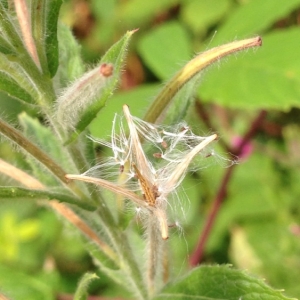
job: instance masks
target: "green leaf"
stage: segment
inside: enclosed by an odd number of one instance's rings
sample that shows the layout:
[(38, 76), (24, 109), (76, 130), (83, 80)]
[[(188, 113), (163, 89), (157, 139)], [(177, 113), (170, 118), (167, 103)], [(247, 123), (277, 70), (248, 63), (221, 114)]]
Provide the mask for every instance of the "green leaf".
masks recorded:
[[(57, 162), (66, 170), (71, 170), (73, 165), (68, 158), (61, 142), (57, 138), (50, 129), (42, 125), (38, 120), (31, 117), (24, 112), (18, 116), (24, 134), (28, 139), (34, 137), (35, 143), (45, 153), (52, 159)], [(56, 179), (47, 172), (45, 170), (35, 158), (28, 156), (27, 159), (33, 171), (34, 176), (37, 178), (47, 186), (51, 185), (53, 186), (57, 185)], [(75, 172), (74, 168), (71, 172)]]
[(67, 183), (65, 176), (66, 172), (60, 166), (35, 144), (25, 137), (20, 131), (16, 129), (6, 122), (0, 118), (0, 133), (6, 137), (12, 142), (19, 146), (23, 150), (27, 153), (31, 155), (35, 158), (49, 170), (58, 178), (63, 182)]
[[(80, 133), (84, 131), (91, 122), (97, 115), (100, 110), (105, 106), (107, 100), (112, 96), (113, 92), (117, 86), (122, 68), (124, 64), (128, 46), (130, 39), (132, 35), (135, 31), (128, 31), (123, 38), (111, 47), (103, 57), (100, 63), (104, 65), (112, 64), (113, 68), (113, 73), (103, 85), (99, 87), (98, 91), (98, 95), (93, 95), (90, 99), (88, 94), (80, 101), (81, 96), (77, 94), (78, 102), (75, 98), (73, 102), (81, 104), (74, 106), (70, 107), (71, 103), (63, 104), (66, 107), (63, 109), (71, 109), (72, 116), (76, 116), (68, 122), (73, 122), (75, 129), (68, 140), (67, 143), (74, 141)], [(58, 109), (58, 113), (65, 116), (65, 112)], [(78, 86), (78, 94), (81, 89), (85, 92), (82, 86)], [(93, 84), (100, 85), (96, 80)], [(64, 125), (65, 126), (69, 125), (66, 122)]]
[[(275, 215), (276, 211), (280, 210), (280, 205), (274, 201), (277, 194), (274, 189), (274, 185), (270, 184), (262, 184), (262, 182), (276, 182), (276, 177), (274, 173), (273, 161), (271, 158), (262, 156), (254, 153), (244, 162), (240, 165), (236, 167), (230, 187), (230, 194), (227, 200), (222, 204), (222, 208), (219, 213), (206, 247), (208, 253), (215, 251), (219, 246), (220, 242), (235, 225), (248, 220), (259, 219), (266, 219)], [(214, 171), (209, 169), (205, 171), (205, 175), (209, 177), (214, 176)]]
[(70, 204), (74, 204), (79, 206), (86, 210), (90, 210), (94, 212), (95, 208), (94, 206), (89, 204), (90, 203), (85, 203), (81, 201), (73, 195), (61, 192), (52, 191), (48, 190), (38, 190), (23, 188), (15, 186), (10, 186), (8, 187), (0, 187), (0, 195), (2, 199), (6, 198), (21, 198), (36, 199), (38, 200), (43, 199), (56, 200), (61, 202), (65, 202)]
[(265, 0), (263, 1), (257, 0), (242, 2), (246, 4), (240, 5), (234, 12), (229, 15), (229, 17), (218, 30), (210, 44), (214, 46), (227, 42), (237, 37), (238, 39), (245, 38), (254, 35), (261, 34), (270, 28), (277, 21), (285, 17), (295, 9), (299, 8), (300, 0), (294, 0), (275, 2), (272, 0)]
[(11, 45), (13, 49), (17, 49), (20, 53), (25, 50), (22, 41), (15, 25), (16, 21), (15, 16), (12, 16), (7, 8), (8, 7), (7, 3), (3, 3), (1, 0), (0, 5), (0, 34), (5, 42), (6, 45)]
[(87, 290), (88, 290), (88, 286), (91, 282), (92, 281), (99, 278), (96, 274), (88, 273), (86, 273), (81, 279), (78, 286), (74, 296), (74, 300), (87, 300), (88, 295)]
[(184, 22), (190, 26), (193, 31), (197, 34), (201, 33), (205, 33), (211, 25), (213, 25), (221, 19), (230, 8), (230, 1), (226, 0), (213, 0), (209, 1), (201, 0), (194, 1), (190, 1), (183, 5), (181, 12), (181, 18)]
[(20, 57), (13, 55), (5, 55), (0, 52), (0, 89), (7, 94), (23, 102), (34, 104), (36, 103), (36, 100), (39, 96), (37, 92), (33, 87), (31, 79), (28, 75), (26, 70), (17, 62), (24, 57), (20, 56)]
[[(111, 123), (116, 113), (122, 113), (122, 108), (125, 102), (129, 106), (132, 114), (141, 118), (143, 117), (144, 112), (149, 104), (148, 103), (155, 93), (159, 90), (160, 86), (157, 84), (148, 84), (146, 85), (141, 85), (133, 89), (126, 91), (122, 91), (113, 95), (111, 99), (103, 109), (99, 113), (90, 125), (89, 128), (93, 136), (98, 137), (109, 137), (111, 133)], [(143, 101), (139, 100), (143, 99)]]
[(122, 2), (118, 3), (118, 16), (123, 22), (127, 24), (127, 27), (131, 27), (135, 28), (137, 26), (139, 27), (144, 24), (149, 22), (159, 14), (177, 5), (181, 1), (177, 0), (155, 0), (147, 1), (133, 0)]
[(1, 293), (8, 297), (4, 299), (23, 300), (55, 300), (54, 289), (49, 284), (49, 282), (44, 282), (37, 276), (29, 275), (21, 271), (16, 268), (10, 268), (0, 265), (0, 281)]
[(11, 44), (2, 36), (0, 36), (0, 52), (2, 52), (4, 54), (14, 54), (16, 53), (15, 50)]
[(31, 104), (35, 103), (35, 101), (31, 95), (19, 85), (21, 84), (12, 78), (6, 73), (0, 71), (0, 90), (4, 92), (9, 96), (14, 98), (22, 102), (30, 103)]
[(31, 11), (33, 34), (36, 44), (39, 57), (42, 67), (43, 71), (48, 70), (52, 78), (55, 74), (58, 67), (58, 50), (57, 29), (57, 25), (59, 13), (60, 8), (62, 4), (62, 0), (33, 0), (31, 6)]
[(7, 10), (8, 6), (8, 1), (10, 0), (1, 0), (1, 2), (4, 8), (5, 7)]
[(295, 268), (299, 259), (300, 244), (299, 237), (291, 232), (291, 221), (293, 216), (288, 216), (289, 211), (283, 207), (277, 215), (285, 214), (287, 217), (284, 219), (279, 216), (267, 219), (257, 219), (248, 220), (241, 226), (234, 228), (231, 233), (231, 250), (230, 252), (232, 260), (239, 268), (247, 268), (250, 272), (254, 272), (259, 276), (265, 278), (271, 285), (283, 288), (289, 295), (300, 296), (300, 289), (299, 285), (295, 284), (295, 278), (299, 278), (300, 274), (299, 268)]
[(199, 94), (200, 98), (206, 102), (212, 101), (221, 105), (237, 108), (260, 109), (276, 109), (288, 111), (292, 106), (300, 107), (300, 56), (296, 50), (300, 42), (300, 32), (299, 28), (292, 28), (271, 33), (263, 38), (263, 46), (257, 52), (245, 55), (242, 57), (231, 59), (216, 70), (211, 70), (206, 74), (205, 79), (200, 87)]
[(47, 11), (45, 21), (46, 19), (46, 30), (45, 34), (46, 34), (45, 46), (48, 65), (49, 70), (52, 77), (54, 76), (57, 70), (58, 66), (58, 50), (57, 29), (57, 25), (60, 8), (62, 4), (62, 0), (48, 0), (47, 3)]
[(52, 158), (56, 161), (61, 163), (62, 166), (66, 169), (70, 169), (71, 164), (69, 160), (65, 154), (65, 151), (62, 144), (54, 134), (49, 127), (42, 125), (37, 118), (33, 118), (23, 111), (18, 117), (20, 123), (23, 129), (25, 136), (29, 138), (34, 137), (36, 144), (46, 153)]
[(81, 56), (81, 46), (77, 42), (70, 29), (64, 24), (60, 23), (58, 29), (59, 51), (59, 67), (54, 79), (54, 80), (58, 82), (60, 88), (66, 87), (66, 85), (80, 77), (84, 73), (85, 69)]
[(184, 300), (188, 299), (217, 300), (236, 300), (240, 299), (247, 300), (278, 300), (291, 299), (282, 295), (281, 291), (275, 290), (265, 284), (265, 282), (249, 275), (242, 271), (233, 269), (228, 266), (202, 266), (195, 269), (181, 279), (173, 283), (167, 285), (158, 296), (153, 299), (158, 300), (169, 299)]
[(168, 79), (178, 68), (178, 63), (185, 62), (190, 59), (192, 53), (191, 44), (187, 31), (177, 21), (173, 21), (164, 24), (152, 30), (139, 41), (138, 48), (139, 53), (147, 65), (155, 75), (164, 80)]

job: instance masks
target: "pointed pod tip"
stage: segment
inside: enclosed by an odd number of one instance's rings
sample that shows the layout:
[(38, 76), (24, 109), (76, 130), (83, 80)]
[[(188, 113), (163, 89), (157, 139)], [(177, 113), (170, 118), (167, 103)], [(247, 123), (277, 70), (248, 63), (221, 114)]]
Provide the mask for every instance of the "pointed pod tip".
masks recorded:
[(257, 40), (258, 46), (262, 46), (262, 39), (259, 35), (257, 38)]
[(134, 29), (129, 31), (130, 34), (134, 34), (135, 32), (139, 31), (139, 28)]
[(130, 115), (130, 113), (129, 106), (126, 104), (124, 104), (123, 107), (123, 111), (124, 115)]

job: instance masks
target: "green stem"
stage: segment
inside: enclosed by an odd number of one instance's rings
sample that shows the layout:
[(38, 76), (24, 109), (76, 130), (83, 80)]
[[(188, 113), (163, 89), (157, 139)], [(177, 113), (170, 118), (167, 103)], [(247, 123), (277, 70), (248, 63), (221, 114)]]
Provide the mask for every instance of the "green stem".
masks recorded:
[(254, 38), (248, 39), (234, 42), (217, 47), (200, 54), (190, 61), (168, 82), (155, 99), (145, 115), (144, 119), (146, 122), (155, 123), (159, 117), (163, 112), (174, 97), (183, 86), (195, 76), (208, 66), (223, 57), (233, 53), (239, 51), (252, 47), (261, 46), (262, 42), (260, 37), (256, 37)]
[(59, 201), (77, 205), (85, 210), (89, 210), (93, 211), (96, 209), (95, 206), (90, 203), (84, 202), (74, 196), (75, 195), (52, 191), (40, 189), (32, 189), (24, 188), (16, 186), (7, 186), (5, 187), (0, 187), (0, 196), (4, 198), (18, 198), (41, 199), (47, 199), (51, 200), (55, 199)]
[(143, 280), (143, 276), (136, 260), (133, 253), (134, 253), (128, 242), (127, 237), (120, 229), (116, 224), (109, 210), (105, 206), (98, 210), (99, 217), (102, 223), (102, 230), (104, 230), (110, 240), (112, 245), (114, 249), (117, 253), (119, 258), (120, 266), (124, 273), (127, 277), (125, 281), (130, 281), (130, 286), (126, 286), (127, 289), (131, 289), (138, 299), (149, 299)]
[(162, 239), (160, 231), (157, 224), (157, 217), (152, 213), (148, 214), (147, 235), (147, 241), (148, 259), (147, 278), (148, 290), (151, 298), (159, 288), (156, 285), (156, 278), (158, 274), (158, 269), (164, 270), (162, 264), (163, 260), (161, 256), (162, 254), (162, 243), (166, 241)]
[(24, 49), (23, 43), (16, 29), (13, 24), (15, 24), (15, 20), (13, 21), (9, 14), (7, 12), (2, 3), (0, 1), (0, 25), (1, 31), (5, 36), (5, 37), (10, 43), (14, 48), (20, 50), (20, 49)]
[(44, 165), (58, 178), (64, 183), (68, 183), (68, 181), (65, 177), (66, 172), (54, 161), (44, 152), (40, 148), (34, 144), (29, 140), (19, 131), (14, 128), (2, 120), (0, 118), (0, 132), (23, 149), (34, 157), (40, 162)]

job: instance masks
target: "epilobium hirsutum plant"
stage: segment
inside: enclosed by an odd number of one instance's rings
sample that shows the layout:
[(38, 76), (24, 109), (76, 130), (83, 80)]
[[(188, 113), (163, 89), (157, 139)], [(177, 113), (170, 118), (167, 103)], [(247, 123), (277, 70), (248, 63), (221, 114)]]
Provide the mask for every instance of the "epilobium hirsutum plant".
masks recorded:
[[(27, 2), (23, 0), (8, 1), (0, 0), (0, 89), (10, 97), (19, 100), (25, 105), (36, 108), (45, 122), (41, 123), (24, 112), (18, 116), (19, 123), (16, 127), (1, 119), (0, 124), (0, 133), (24, 155), (26, 171), (0, 159), (0, 172), (11, 178), (11, 186), (0, 186), (0, 197), (13, 199), (19, 197), (47, 201), (48, 205), (82, 234), (87, 249), (102, 272), (128, 290), (135, 299), (187, 299), (191, 298), (222, 299), (245, 299), (254, 287), (260, 286), (256, 293), (284, 299), (279, 292), (273, 291), (260, 281), (240, 272), (224, 267), (204, 267), (196, 269), (175, 284), (166, 274), (169, 227), (177, 223), (173, 213), (174, 202), (181, 202), (176, 193), (190, 166), (195, 170), (203, 167), (193, 162), (196, 157), (210, 155), (210, 144), (217, 138), (215, 134), (205, 137), (196, 136), (185, 122), (171, 126), (161, 126), (167, 108), (185, 88), (193, 86), (202, 70), (210, 64), (231, 53), (262, 44), (259, 37), (238, 41), (201, 53), (183, 67), (166, 85), (152, 103), (143, 120), (132, 116), (128, 106), (124, 103), (123, 116), (115, 115), (110, 141), (105, 137), (98, 139), (89, 136), (88, 127), (116, 88), (124, 61), (129, 41), (134, 31), (127, 32), (121, 40), (111, 47), (94, 68), (86, 71), (80, 58), (79, 48), (68, 28), (58, 22), (58, 14), (62, 1), (41, 0)], [(115, 201), (131, 202), (144, 228), (144, 234), (139, 235), (145, 246), (143, 257), (130, 241), (135, 228), (124, 226), (115, 206), (109, 205)], [(92, 141), (111, 148), (112, 156), (95, 165), (96, 159)], [(87, 273), (80, 282), (74, 299), (84, 299), (87, 283), (96, 276)], [(180, 99), (186, 108), (186, 102), (193, 96), (189, 88)], [(8, 291), (2, 286), (3, 292), (11, 295), (14, 291)]]
[[(155, 290), (155, 279), (157, 264), (160, 264), (163, 256), (159, 257), (162, 250), (162, 240), (167, 240), (169, 236), (168, 229), (168, 222), (172, 218), (168, 218), (167, 210), (168, 206), (172, 206), (169, 195), (175, 193), (183, 178), (189, 165), (195, 156), (217, 137), (215, 134), (208, 137), (202, 137), (196, 136), (190, 131), (188, 127), (182, 124), (171, 131), (160, 126), (156, 126), (131, 116), (128, 106), (124, 105), (123, 109), (126, 120), (128, 124), (129, 134), (126, 136), (122, 120), (120, 122), (120, 135), (116, 134), (116, 118), (114, 119), (112, 132), (111, 143), (100, 141), (99, 142), (110, 147), (114, 155), (98, 167), (105, 172), (107, 168), (111, 172), (124, 176), (124, 180), (121, 184), (115, 183), (99, 178), (90, 177), (85, 174), (81, 175), (66, 175), (67, 178), (80, 180), (96, 184), (113, 192), (133, 201), (136, 206), (137, 211), (141, 212), (148, 241), (148, 250), (150, 254), (149, 261), (148, 277), (149, 291)], [(141, 143), (141, 139), (149, 141), (157, 152), (151, 154), (158, 162), (152, 162), (146, 154)]]

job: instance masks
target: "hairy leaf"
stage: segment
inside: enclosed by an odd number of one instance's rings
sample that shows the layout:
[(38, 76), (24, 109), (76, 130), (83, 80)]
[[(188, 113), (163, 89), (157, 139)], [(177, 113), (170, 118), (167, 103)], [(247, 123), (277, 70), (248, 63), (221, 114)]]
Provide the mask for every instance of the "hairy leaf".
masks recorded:
[(211, 300), (274, 300), (284, 300), (291, 299), (282, 295), (281, 291), (275, 290), (270, 287), (263, 281), (247, 274), (245, 272), (233, 269), (228, 266), (203, 266), (193, 270), (181, 279), (177, 280), (177, 282), (167, 285), (158, 296), (153, 299), (157, 300), (168, 299), (184, 300), (188, 299)]
[(64, 202), (77, 205), (81, 207), (86, 210), (95, 210), (95, 207), (90, 205), (89, 203), (85, 203), (79, 200), (79, 199), (72, 195), (65, 193), (47, 190), (38, 190), (30, 189), (14, 186), (6, 186), (4, 187), (0, 187), (0, 196), (2, 199), (6, 198), (24, 198), (41, 200), (42, 199), (56, 200), (62, 202)]
[[(98, 79), (91, 73), (91, 80), (87, 77), (88, 73), (85, 74), (66, 90), (59, 101), (58, 112), (58, 116), (62, 115), (61, 122), (64, 122), (64, 116), (69, 117), (65, 114), (70, 114), (68, 122), (63, 123), (64, 126), (69, 126), (74, 127), (73, 131), (68, 141), (69, 142), (75, 140), (80, 133), (83, 132), (104, 106), (106, 102), (111, 96), (119, 81), (120, 73), (124, 64), (128, 46), (131, 37), (134, 31), (128, 31), (121, 40), (111, 47), (101, 60), (100, 66), (91, 71), (90, 72), (97, 72), (97, 68), (101, 69), (102, 67), (112, 65), (112, 74), (109, 76), (103, 76)], [(69, 92), (71, 96), (65, 97)], [(74, 101), (74, 105), (70, 103)]]
[(85, 70), (81, 56), (81, 46), (77, 42), (70, 29), (64, 24), (60, 23), (58, 29), (59, 51), (59, 67), (54, 79), (58, 84), (59, 88), (64, 88), (71, 82), (82, 76)]
[(20, 84), (20, 83), (15, 80), (5, 73), (0, 71), (0, 90), (4, 92), (11, 97), (12, 97), (20, 101), (23, 101), (27, 103), (33, 104), (34, 102), (32, 95), (25, 90), (24, 89)]
[(33, 33), (35, 40), (41, 64), (44, 71), (48, 70), (52, 78), (55, 74), (58, 67), (58, 50), (57, 29), (57, 25), (59, 13), (60, 8), (62, 4), (62, 0), (34, 0), (31, 4), (31, 12)]

